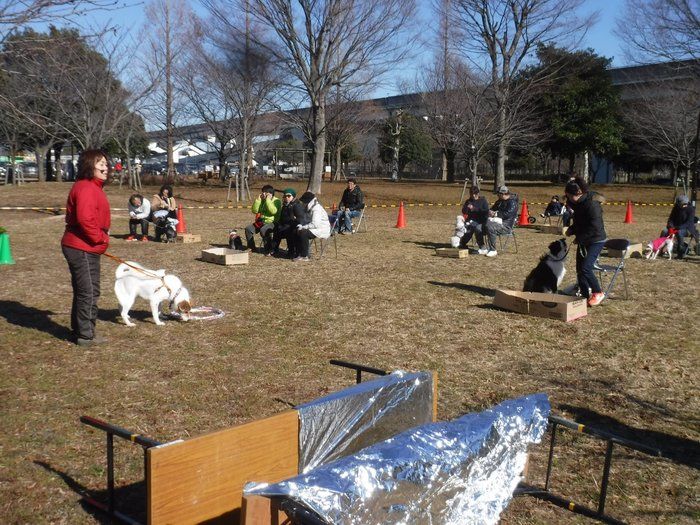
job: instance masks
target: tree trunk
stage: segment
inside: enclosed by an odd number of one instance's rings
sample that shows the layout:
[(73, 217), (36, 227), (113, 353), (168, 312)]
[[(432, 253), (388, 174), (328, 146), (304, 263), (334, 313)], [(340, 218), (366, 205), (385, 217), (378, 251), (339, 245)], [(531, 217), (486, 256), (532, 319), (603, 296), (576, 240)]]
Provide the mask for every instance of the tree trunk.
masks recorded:
[(37, 171), (38, 177), (39, 182), (46, 182), (46, 163), (45, 161), (47, 153), (51, 147), (50, 143), (49, 144), (36, 146), (35, 151), (35, 155), (37, 167)]
[(61, 162), (61, 152), (63, 148), (63, 143), (60, 143), (54, 146), (55, 166), (54, 164), (55, 181), (60, 183), (63, 179), (63, 168)]
[(589, 155), (588, 151), (584, 151), (584, 157), (583, 178), (586, 183), (590, 182), (589, 181)]
[(443, 172), (445, 174), (445, 178), (443, 179), (450, 183), (455, 183), (455, 168), (456, 152), (449, 149), (443, 152), (443, 162), (446, 168)]
[(478, 160), (476, 156), (471, 156), (469, 161), (469, 165), (471, 174), (471, 183), (472, 187), (477, 187), (479, 186), (477, 173), (478, 169)]
[(505, 104), (501, 102), (499, 110), (499, 127), (500, 135), (498, 145), (496, 171), (496, 175), (494, 179), (494, 190), (496, 191), (500, 186), (505, 184), (505, 165), (507, 145), (506, 142), (506, 111)]
[(333, 180), (337, 181), (341, 180), (343, 174), (342, 157), (342, 148), (338, 147), (335, 152), (335, 165), (334, 176)]
[(312, 116), (313, 120), (312, 127), (312, 135), (313, 149), (311, 163), (311, 171), (307, 190), (312, 192), (317, 195), (321, 193), (321, 184), (324, 171), (324, 162), (326, 142), (325, 121), (325, 104), (323, 102), (312, 105)]

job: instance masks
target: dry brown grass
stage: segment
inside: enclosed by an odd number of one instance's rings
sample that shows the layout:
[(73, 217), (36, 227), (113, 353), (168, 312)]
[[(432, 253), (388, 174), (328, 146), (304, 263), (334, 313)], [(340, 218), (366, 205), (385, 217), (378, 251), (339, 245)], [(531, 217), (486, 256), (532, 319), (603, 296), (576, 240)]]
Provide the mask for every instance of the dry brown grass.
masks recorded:
[[(492, 289), (518, 288), (553, 236), (518, 230), (520, 253), (458, 260), (434, 257), (433, 248), (448, 241), (457, 207), (407, 207), (407, 230), (395, 230), (396, 208), (370, 208), (368, 233), (338, 238), (339, 253), (301, 265), (253, 254), (249, 266), (224, 268), (195, 260), (204, 245), (224, 243), (229, 226), (242, 227), (252, 219), (248, 210), (187, 210), (188, 230), (202, 235), (204, 244), (175, 245), (130, 243), (114, 238), (109, 252), (154, 268), (165, 268), (181, 277), (197, 303), (222, 308), (228, 315), (214, 322), (153, 324), (142, 301), (135, 306), (136, 328), (128, 329), (117, 320), (117, 303), (112, 290), (114, 262), (103, 259), (100, 330), (110, 341), (97, 349), (79, 349), (67, 341), (71, 293), (69, 275), (59, 247), (63, 217), (41, 212), (0, 211), (0, 225), (9, 229), (16, 265), (0, 267), (1, 410), (4, 430), (0, 439), (0, 513), (5, 523), (94, 523), (96, 519), (80, 506), (74, 484), (90, 489), (105, 487), (103, 436), (77, 423), (81, 413), (96, 416), (163, 441), (199, 434), (277, 412), (352, 383), (352, 374), (328, 367), (330, 357), (391, 369), (436, 370), (440, 373), (440, 418), (451, 418), (515, 396), (546, 391), (556, 412), (591, 422), (602, 421), (648, 431), (643, 438), (680, 453), (698, 465), (700, 433), (697, 371), (698, 261), (629, 260), (631, 300), (613, 298), (572, 325), (491, 309)], [(698, 470), (617, 449), (608, 500), (609, 513), (632, 523), (696, 523), (700, 515)], [(580, 436), (567, 436), (557, 454), (554, 488), (582, 503), (593, 505), (602, 464), (601, 446)], [(461, 187), (437, 184), (362, 183), (371, 204), (458, 202)], [(624, 206), (605, 207), (607, 233), (646, 241), (659, 232), (670, 207), (637, 207), (633, 226), (623, 224)], [(63, 206), (69, 185), (48, 183), (0, 189), (0, 205)], [(514, 501), (503, 519), (504, 523), (586, 523), (582, 519), (527, 498)], [(611, 200), (670, 202), (672, 193), (658, 188), (611, 187), (600, 189)], [(223, 188), (176, 187), (176, 194), (184, 205), (222, 205), (226, 194)], [(121, 486), (139, 480), (141, 459), (128, 445), (119, 445), (117, 459)], [(512, 188), (529, 201), (542, 202), (562, 190), (545, 184)], [(535, 450), (531, 472), (540, 482), (547, 446)], [(108, 188), (111, 205), (124, 208), (129, 191)], [(342, 186), (326, 184), (322, 201), (327, 204), (338, 200)], [(112, 231), (119, 236), (127, 230), (126, 215), (114, 213)], [(572, 259), (566, 281), (575, 279)]]

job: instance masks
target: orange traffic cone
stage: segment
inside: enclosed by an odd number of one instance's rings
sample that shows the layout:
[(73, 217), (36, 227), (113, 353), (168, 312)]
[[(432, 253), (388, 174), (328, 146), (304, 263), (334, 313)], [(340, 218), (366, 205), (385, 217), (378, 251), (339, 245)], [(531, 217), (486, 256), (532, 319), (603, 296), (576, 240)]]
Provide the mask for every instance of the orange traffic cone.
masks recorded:
[(397, 222), (395, 227), (398, 228), (405, 228), (406, 226), (406, 222), (404, 208), (404, 204), (402, 200), (400, 203)]
[(624, 221), (625, 224), (631, 224), (634, 222), (633, 218), (632, 209), (633, 205), (629, 199), (627, 203), (626, 213)]
[(529, 213), (526, 200), (523, 200), (521, 211), (519, 218), (518, 225), (521, 226), (527, 226), (529, 223)]
[(177, 213), (177, 217), (178, 223), (176, 226), (176, 233), (186, 233), (187, 230), (183, 212), (182, 209), (182, 205), (178, 203)]

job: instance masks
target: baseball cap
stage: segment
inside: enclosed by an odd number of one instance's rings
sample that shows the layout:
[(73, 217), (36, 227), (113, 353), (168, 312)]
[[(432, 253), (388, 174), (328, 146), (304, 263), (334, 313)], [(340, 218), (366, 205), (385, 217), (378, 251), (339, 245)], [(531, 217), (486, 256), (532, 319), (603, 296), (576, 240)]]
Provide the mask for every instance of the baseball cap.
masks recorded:
[(500, 194), (506, 194), (510, 193), (509, 190), (509, 188), (505, 185), (501, 185), (498, 189), (497, 193)]

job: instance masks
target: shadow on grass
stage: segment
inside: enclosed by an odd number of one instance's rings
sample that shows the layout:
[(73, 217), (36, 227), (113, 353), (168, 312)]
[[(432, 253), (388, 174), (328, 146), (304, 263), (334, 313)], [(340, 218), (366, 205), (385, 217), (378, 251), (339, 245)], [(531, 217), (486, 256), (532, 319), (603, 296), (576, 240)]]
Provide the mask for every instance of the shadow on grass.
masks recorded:
[(461, 290), (467, 291), (479, 294), (488, 297), (494, 297), (496, 291), (495, 289), (487, 288), (476, 285), (452, 282), (453, 283), (447, 283), (435, 281), (428, 281), (428, 283), (434, 285), (438, 286), (455, 288)]
[(630, 426), (614, 418), (596, 412), (587, 408), (563, 404), (558, 407), (571, 414), (576, 421), (591, 427), (606, 431), (621, 437), (656, 449), (660, 452), (660, 456), (679, 464), (685, 465), (700, 470), (700, 443), (692, 440), (661, 432)]
[[(100, 309), (98, 312), (98, 320), (101, 321), (121, 325), (123, 326), (119, 309)], [(152, 315), (150, 310), (139, 309), (137, 304), (136, 308), (132, 308), (129, 313), (129, 317), (133, 320), (143, 321), (152, 320)], [(143, 307), (148, 308), (147, 302)]]
[(448, 248), (452, 247), (450, 243), (445, 243), (425, 241), (401, 241), (404, 243), (409, 243), (414, 244), (427, 249)]
[[(65, 485), (83, 498), (80, 503), (84, 510), (94, 518), (97, 522), (105, 525), (120, 522), (111, 518), (107, 513), (88, 501), (93, 500), (106, 507), (108, 502), (108, 490), (90, 490), (67, 474), (42, 461), (35, 460), (34, 463), (62, 479)], [(114, 494), (115, 510), (127, 515), (140, 523), (146, 523), (146, 484), (142, 481), (124, 486), (115, 488)]]
[(46, 333), (59, 339), (72, 340), (72, 332), (68, 327), (58, 324), (49, 317), (55, 313), (49, 310), (43, 310), (14, 301), (0, 300), (0, 317), (4, 317), (9, 323), (25, 328), (35, 329)]

